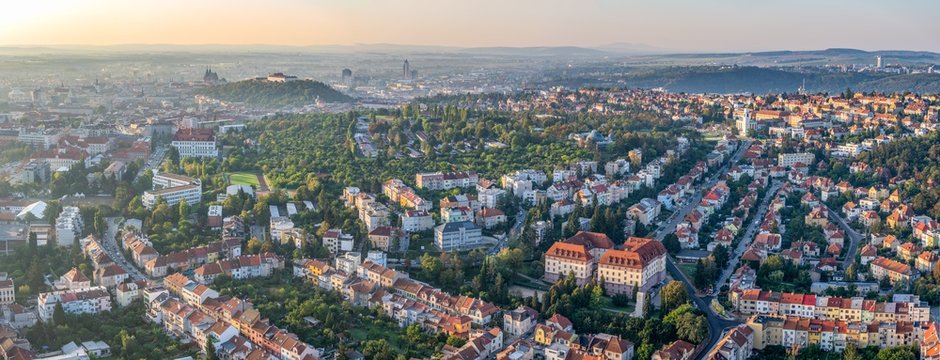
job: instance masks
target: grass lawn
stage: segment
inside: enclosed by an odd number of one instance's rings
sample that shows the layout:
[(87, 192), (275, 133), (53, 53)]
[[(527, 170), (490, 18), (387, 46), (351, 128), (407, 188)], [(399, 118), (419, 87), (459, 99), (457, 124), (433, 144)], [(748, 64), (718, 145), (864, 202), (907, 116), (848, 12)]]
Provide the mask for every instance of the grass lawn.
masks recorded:
[(690, 279), (694, 279), (694, 277), (696, 270), (696, 264), (692, 263), (679, 263), (681, 264), (677, 264), (678, 268)]
[(550, 285), (546, 285), (542, 283), (531, 281), (525, 278), (518, 276), (514, 276), (512, 280), (511, 280), (513, 284), (532, 289), (543, 291), (548, 291), (551, 287)]
[(634, 312), (636, 308), (636, 302), (631, 302), (625, 306), (617, 306), (613, 305), (611, 301), (608, 298), (608, 304), (602, 308), (605, 310), (629, 314)]
[(257, 175), (258, 174), (246, 172), (235, 172), (228, 174), (228, 180), (230, 184), (235, 185), (248, 185), (257, 188), (260, 186)]
[(384, 329), (380, 327), (371, 327), (369, 328), (355, 328), (348, 330), (351, 338), (355, 341), (361, 343), (369, 340), (384, 339), (388, 342), (393, 351), (400, 351), (405, 349), (403, 341), (400, 337), (400, 329)]

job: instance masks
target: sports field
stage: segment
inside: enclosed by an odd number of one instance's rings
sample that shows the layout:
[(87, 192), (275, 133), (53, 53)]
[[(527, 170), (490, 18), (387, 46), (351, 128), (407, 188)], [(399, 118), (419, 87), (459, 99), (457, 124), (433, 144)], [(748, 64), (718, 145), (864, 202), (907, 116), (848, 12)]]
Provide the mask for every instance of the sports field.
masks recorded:
[(244, 172), (236, 172), (228, 174), (228, 182), (233, 185), (247, 185), (259, 188), (261, 184), (260, 183), (258, 175), (254, 173)]

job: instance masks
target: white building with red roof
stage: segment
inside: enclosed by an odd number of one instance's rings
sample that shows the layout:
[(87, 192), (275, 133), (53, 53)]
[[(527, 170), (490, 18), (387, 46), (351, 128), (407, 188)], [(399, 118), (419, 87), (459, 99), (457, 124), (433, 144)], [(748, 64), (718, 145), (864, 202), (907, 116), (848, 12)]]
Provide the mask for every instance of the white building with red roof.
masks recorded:
[(181, 157), (203, 157), (216, 158), (220, 155), (217, 146), (215, 133), (213, 129), (189, 128), (177, 130), (171, 144), (178, 152)]

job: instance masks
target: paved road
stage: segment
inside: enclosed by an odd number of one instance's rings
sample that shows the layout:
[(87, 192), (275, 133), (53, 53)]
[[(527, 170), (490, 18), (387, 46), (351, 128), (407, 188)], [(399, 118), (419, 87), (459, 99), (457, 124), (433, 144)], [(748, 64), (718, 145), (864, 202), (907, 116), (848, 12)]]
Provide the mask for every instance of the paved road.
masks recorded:
[(855, 260), (855, 256), (859, 243), (863, 240), (863, 236), (846, 223), (844, 219), (839, 214), (831, 208), (828, 212), (830, 219), (835, 221), (837, 225), (841, 227), (850, 241), (845, 257), (842, 262), (842, 270), (847, 269)]
[(134, 178), (142, 176), (145, 171), (149, 169), (158, 169), (168, 151), (168, 146), (160, 146), (155, 149), (152, 153), (150, 158), (147, 161), (140, 169)]
[[(667, 260), (667, 270), (673, 278), (682, 282), (691, 296), (694, 305), (705, 314), (708, 322), (709, 338), (703, 351), (698, 354), (697, 358), (701, 360), (720, 339), (724, 330), (737, 325), (738, 321), (728, 320), (720, 317), (712, 310), (710, 303), (714, 296), (708, 295), (700, 296), (694, 285), (676, 265), (671, 255)], [(677, 225), (690, 211), (696, 207), (701, 200), (703, 193), (715, 185), (723, 174), (727, 172), (731, 165), (737, 163), (751, 143), (745, 140), (728, 161), (716, 171), (695, 191), (695, 195), (680, 208), (676, 210), (672, 216), (655, 231), (653, 235), (656, 240), (661, 241), (667, 234), (674, 233)]]
[(129, 273), (132, 279), (136, 281), (147, 279), (147, 277), (137, 268), (126, 260), (116, 238), (119, 224), (124, 220), (122, 218), (114, 217), (105, 218), (107, 229), (102, 242), (102, 245), (112, 259), (120, 266)]
[(516, 220), (514, 224), (510, 230), (507, 236), (504, 237), (491, 247), (489, 251), (489, 255), (494, 255), (499, 253), (510, 241), (519, 237), (523, 233), (522, 228), (528, 215), (528, 209), (521, 209), (516, 216)]
[(723, 269), (715, 286), (714, 289), (721, 289), (721, 286), (729, 279), (731, 275), (736, 269), (740, 260), (740, 257), (748, 246), (752, 243), (770, 203), (770, 202), (783, 183), (775, 180), (768, 188), (758, 210), (754, 215), (752, 220), (733, 254), (730, 254), (728, 265)]

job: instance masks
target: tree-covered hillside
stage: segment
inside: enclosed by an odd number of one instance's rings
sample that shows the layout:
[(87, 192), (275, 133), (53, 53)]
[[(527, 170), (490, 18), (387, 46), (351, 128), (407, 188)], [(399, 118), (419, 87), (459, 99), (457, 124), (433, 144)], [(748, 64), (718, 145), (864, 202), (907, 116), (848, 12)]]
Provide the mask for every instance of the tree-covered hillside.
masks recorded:
[(705, 93), (793, 93), (805, 84), (806, 91), (837, 93), (849, 88), (861, 91), (889, 92), (899, 92), (910, 91), (920, 93), (940, 93), (940, 74), (902, 74), (859, 72), (847, 72), (843, 73), (812, 70), (798, 72), (789, 70), (750, 66), (673, 66), (671, 67), (643, 67), (629, 68), (619, 78), (612, 77), (601, 80), (591, 71), (599, 71), (595, 68), (588, 68), (580, 72), (573, 70), (574, 73), (561, 80), (548, 81), (542, 85), (562, 85), (570, 87), (599, 86), (613, 86), (622, 87), (624, 83), (628, 88), (663, 88), (672, 92)]
[(197, 90), (196, 93), (204, 95), (221, 100), (233, 102), (244, 102), (251, 105), (271, 107), (294, 106), (302, 106), (312, 104), (319, 100), (325, 102), (352, 102), (352, 98), (340, 92), (321, 82), (309, 80), (303, 80), (280, 83), (257, 80), (246, 80), (221, 85), (213, 86)]

